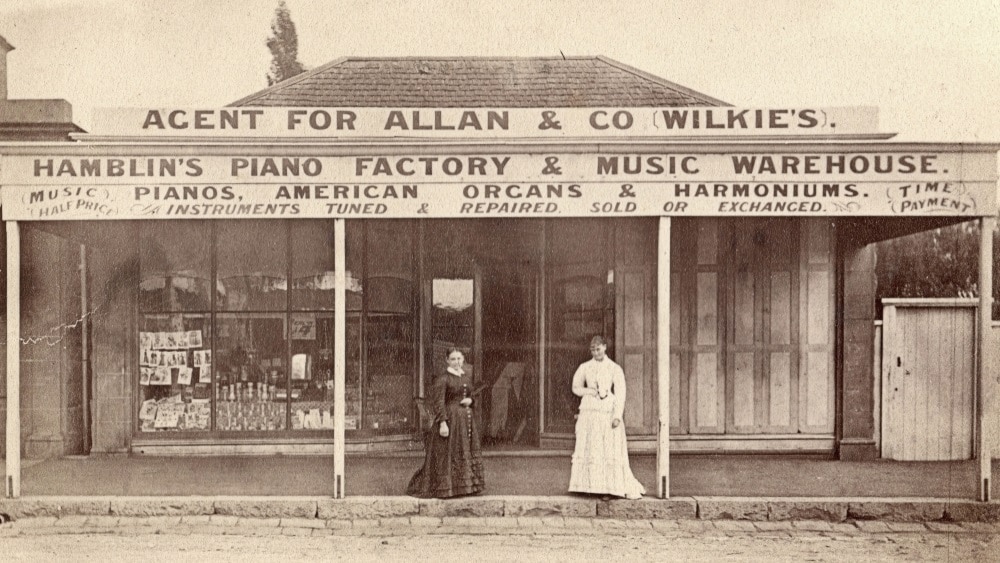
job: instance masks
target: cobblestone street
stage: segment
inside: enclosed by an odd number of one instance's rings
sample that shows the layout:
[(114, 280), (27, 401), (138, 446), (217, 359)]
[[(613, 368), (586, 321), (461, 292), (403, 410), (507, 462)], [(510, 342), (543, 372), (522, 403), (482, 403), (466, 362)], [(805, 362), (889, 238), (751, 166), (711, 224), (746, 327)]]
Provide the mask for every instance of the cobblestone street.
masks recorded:
[(444, 561), (574, 561), (586, 560), (801, 561), (921, 560), (940, 561), (1000, 561), (1000, 529), (996, 524), (902, 523), (869, 522), (839, 523), (812, 521), (785, 522), (634, 520), (567, 518), (447, 518), (418, 517), (333, 523), (307, 519), (258, 519), (212, 516), (129, 518), (81, 517), (33, 518), (0, 527), (7, 561), (44, 561), (56, 559), (178, 561), (215, 560), (267, 561), (283, 560)]

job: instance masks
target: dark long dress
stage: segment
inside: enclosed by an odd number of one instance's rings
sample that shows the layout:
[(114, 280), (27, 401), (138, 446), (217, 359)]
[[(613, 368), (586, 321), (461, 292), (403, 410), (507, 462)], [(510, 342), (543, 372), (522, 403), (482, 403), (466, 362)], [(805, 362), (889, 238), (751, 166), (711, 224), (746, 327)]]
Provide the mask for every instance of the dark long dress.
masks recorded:
[[(472, 396), (468, 380), (446, 372), (436, 379), (431, 389), (430, 406), (434, 419), (433, 427), (425, 436), (425, 447), (426, 451), (424, 464), (412, 477), (406, 490), (408, 495), (420, 498), (444, 498), (482, 493), (484, 486), (480, 434), (473, 409), (475, 405), (468, 407), (461, 406), (460, 401), (466, 396)], [(449, 438), (442, 438), (438, 432), (441, 421), (447, 421), (449, 429)]]

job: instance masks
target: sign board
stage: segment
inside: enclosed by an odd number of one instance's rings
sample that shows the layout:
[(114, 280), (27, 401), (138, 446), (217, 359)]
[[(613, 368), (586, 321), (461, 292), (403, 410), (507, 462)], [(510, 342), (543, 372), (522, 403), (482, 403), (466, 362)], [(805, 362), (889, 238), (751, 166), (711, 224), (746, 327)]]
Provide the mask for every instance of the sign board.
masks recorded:
[(4, 220), (26, 220), (387, 217), (471, 217), (757, 215), (985, 216), (997, 214), (996, 154), (987, 152), (882, 152), (736, 153), (668, 153), (424, 154), (379, 156), (54, 156), (5, 156), (0, 163)]
[(844, 137), (877, 133), (877, 107), (767, 108), (700, 107), (632, 108), (527, 108), (505, 109), (475, 108), (428, 108), (233, 107), (229, 108), (111, 108), (95, 110), (93, 132), (103, 136), (174, 138), (178, 137), (354, 139), (429, 138), (441, 139), (554, 138), (654, 138), (831, 136)]

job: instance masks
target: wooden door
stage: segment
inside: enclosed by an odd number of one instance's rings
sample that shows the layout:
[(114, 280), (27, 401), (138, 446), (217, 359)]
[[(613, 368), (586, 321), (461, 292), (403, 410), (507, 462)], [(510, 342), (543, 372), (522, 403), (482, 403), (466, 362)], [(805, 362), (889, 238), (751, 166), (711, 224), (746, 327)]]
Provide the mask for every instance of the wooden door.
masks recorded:
[(729, 239), (729, 257), (727, 271), (729, 297), (727, 315), (731, 329), (727, 335), (727, 431), (733, 433), (788, 433), (796, 430), (798, 389), (793, 383), (793, 374), (798, 373), (798, 244), (796, 219), (743, 219), (733, 223)]
[(827, 435), (833, 432), (834, 394), (834, 315), (832, 226), (827, 219), (757, 219), (725, 220), (701, 218), (674, 220), (671, 241), (671, 434), (784, 435)]
[(972, 455), (974, 412), (974, 378), (976, 362), (975, 330), (976, 310), (973, 301), (962, 304), (927, 300), (907, 303), (885, 300), (883, 320), (882, 405), (882, 457), (897, 460), (955, 460), (970, 459)]

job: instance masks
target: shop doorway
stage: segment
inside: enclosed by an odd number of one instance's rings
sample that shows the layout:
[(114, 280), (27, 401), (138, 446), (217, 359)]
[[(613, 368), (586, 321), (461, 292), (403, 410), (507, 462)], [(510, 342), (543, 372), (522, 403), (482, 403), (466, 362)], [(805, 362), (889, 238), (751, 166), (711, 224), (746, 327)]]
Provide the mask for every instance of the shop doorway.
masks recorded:
[(465, 372), (472, 386), (485, 449), (517, 449), (538, 447), (539, 438), (539, 360), (538, 309), (542, 222), (530, 221), (491, 221), (487, 228), (482, 222), (430, 221), (424, 228), (424, 365), (422, 386), (425, 394), (434, 377), (445, 369), (444, 359), (448, 349), (454, 347), (464, 351), (466, 358)]
[(486, 264), (482, 277), (483, 391), (482, 409), (484, 446), (488, 448), (509, 448), (538, 447), (538, 410), (539, 386), (537, 322), (537, 276), (535, 270), (504, 268), (502, 264)]

